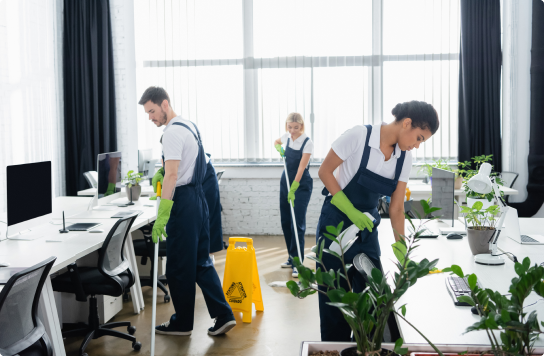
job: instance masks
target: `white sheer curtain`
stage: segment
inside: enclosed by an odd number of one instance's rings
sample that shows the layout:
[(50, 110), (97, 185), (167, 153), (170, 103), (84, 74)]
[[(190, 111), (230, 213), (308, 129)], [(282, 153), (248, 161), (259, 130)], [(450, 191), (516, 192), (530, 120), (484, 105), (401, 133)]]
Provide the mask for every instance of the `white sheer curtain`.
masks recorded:
[[(53, 196), (59, 196), (65, 193), (63, 116), (61, 72), (62, 68), (62, 0), (10, 0), (0, 2), (0, 190), (0, 212), (6, 212), (6, 189), (25, 189), (25, 187), (6, 187), (6, 166), (50, 160), (52, 164), (53, 174)], [(40, 172), (36, 172), (36, 185), (40, 184)]]
[[(307, 132), (315, 142), (314, 160), (319, 161), (325, 157), (333, 141), (346, 130), (358, 124), (375, 124), (393, 119), (390, 113), (396, 103), (412, 100), (425, 100), (436, 107), (441, 119), (441, 131), (416, 154), (416, 161), (437, 158), (455, 159), (457, 155), (457, 98), (459, 35), (459, 0), (181, 0), (139, 0), (135, 7), (137, 59), (137, 83), (139, 96), (149, 85), (161, 85), (169, 92), (176, 112), (197, 123), (203, 133), (205, 147), (215, 160), (262, 162), (279, 161), (272, 142), (284, 132), (285, 117), (291, 112), (298, 111), (305, 117)], [(162, 130), (153, 130), (140, 109), (139, 114), (139, 147), (160, 149), (159, 140)]]

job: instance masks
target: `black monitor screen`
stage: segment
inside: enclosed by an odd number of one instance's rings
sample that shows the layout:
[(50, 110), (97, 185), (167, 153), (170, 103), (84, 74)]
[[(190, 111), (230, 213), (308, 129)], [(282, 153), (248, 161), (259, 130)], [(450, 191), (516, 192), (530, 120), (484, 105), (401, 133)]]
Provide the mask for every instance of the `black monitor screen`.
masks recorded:
[(52, 213), (52, 178), (51, 161), (44, 162), (7, 166), (7, 214), (8, 226), (10, 226), (39, 217)]
[(121, 191), (121, 183), (122, 179), (121, 170), (121, 152), (111, 152), (113, 153), (98, 154), (98, 165), (97, 169), (98, 175), (98, 198), (102, 198)]

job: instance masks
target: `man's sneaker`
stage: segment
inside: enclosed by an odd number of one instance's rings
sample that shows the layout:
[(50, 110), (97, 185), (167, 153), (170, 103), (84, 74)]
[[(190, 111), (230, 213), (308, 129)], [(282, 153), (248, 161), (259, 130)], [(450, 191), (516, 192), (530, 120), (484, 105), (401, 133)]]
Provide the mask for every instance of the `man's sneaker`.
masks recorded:
[(297, 278), (298, 278), (298, 272), (296, 267), (294, 267), (292, 273), (292, 277)]
[(281, 268), (292, 268), (292, 264), (288, 261), (285, 262), (281, 264)]
[(236, 326), (236, 322), (234, 316), (231, 314), (225, 317), (219, 317), (215, 319), (215, 325), (212, 327), (208, 329), (208, 334), (214, 336), (224, 334), (226, 333)]
[(193, 330), (186, 331), (182, 331), (177, 329), (170, 325), (170, 320), (166, 322), (155, 328), (155, 332), (158, 334), (168, 335), (183, 336), (187, 336), (191, 335), (192, 331)]

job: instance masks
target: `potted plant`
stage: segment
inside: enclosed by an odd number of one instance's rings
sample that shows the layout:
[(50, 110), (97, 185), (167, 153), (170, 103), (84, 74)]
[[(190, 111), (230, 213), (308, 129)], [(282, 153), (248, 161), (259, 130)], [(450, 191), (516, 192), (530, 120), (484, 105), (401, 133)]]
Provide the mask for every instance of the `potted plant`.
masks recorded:
[(484, 209), (482, 201), (476, 201), (472, 207), (466, 206), (461, 206), (461, 213), (465, 215), (465, 221), (473, 226), (468, 226), (467, 231), (467, 238), (473, 255), (490, 253), (489, 250), (489, 241), (495, 230), (495, 226), (497, 221), (497, 217), (500, 211), (499, 206), (495, 205), (490, 206)]
[[(466, 183), (474, 176), (479, 172), (480, 167), (483, 163), (492, 161), (492, 155), (482, 155), (480, 156), (476, 156), (471, 159), (475, 162), (466, 161), (457, 163), (459, 167), (457, 170), (458, 175), (463, 178), (463, 188), (466, 193), (467, 199), (467, 206), (471, 207), (476, 201), (482, 201), (484, 209), (485, 209), (493, 204), (494, 195), (493, 191), (487, 194), (481, 194), (477, 193), (470, 189)], [(503, 184), (502, 180), (498, 177), (498, 173), (494, 172), (491, 175), (496, 177), (496, 183), (500, 185), (504, 185)], [(470, 168), (474, 165), (476, 169)]]
[[(462, 278), (466, 277), (470, 288), (470, 296), (459, 296), (459, 301), (465, 302), (477, 308), (480, 320), (466, 329), (466, 333), (478, 330), (485, 330), (491, 346), (490, 352), (495, 356), (522, 355), (533, 355), (533, 344), (542, 333), (538, 322), (536, 310), (528, 314), (524, 309), (526, 299), (533, 290), (539, 297), (544, 297), (544, 267), (536, 265), (532, 266), (530, 260), (527, 256), (522, 263), (515, 262), (514, 268), (518, 277), (512, 279), (508, 295), (487, 288), (483, 289), (478, 286), (476, 274), (464, 275), (460, 266), (452, 265), (450, 269), (455, 274)], [(500, 332), (499, 337), (495, 336), (494, 331)]]
[[(416, 233), (410, 236), (404, 236), (392, 245), (394, 253), (397, 259), (396, 265), (398, 270), (393, 275), (383, 275), (380, 269), (372, 268), (370, 275), (365, 274), (366, 289), (359, 293), (352, 292), (350, 282), (346, 277), (352, 265), (345, 263), (344, 252), (356, 241), (356, 237), (346, 243), (341, 242), (345, 235), (342, 231), (343, 221), (337, 226), (327, 226), (325, 237), (335, 242), (340, 246), (341, 254), (324, 248), (324, 238), (316, 247), (316, 256), (307, 256), (315, 261), (319, 267), (315, 270), (308, 268), (301, 264), (297, 256), (293, 258), (293, 262), (299, 273), (300, 285), (293, 281), (287, 282), (287, 286), (295, 297), (302, 299), (314, 293), (321, 293), (327, 296), (330, 300), (328, 304), (338, 308), (352, 329), (357, 346), (343, 350), (341, 355), (373, 355), (378, 356), (393, 353), (404, 355), (408, 350), (402, 347), (403, 341), (401, 337), (395, 342), (393, 350), (382, 350), (383, 335), (389, 315), (393, 313), (413, 327), (439, 354), (443, 356), (441, 352), (416, 328), (406, 320), (406, 305), (396, 308), (395, 304), (404, 293), (421, 278), (427, 275), (430, 271), (434, 270), (438, 260), (430, 261), (423, 259), (418, 263), (410, 259), (412, 252), (417, 246), (418, 238), (421, 234), (421, 228), (424, 223), (420, 218), (420, 224), (416, 230), (409, 216), (406, 216)], [(323, 262), (323, 253), (328, 253), (339, 259), (342, 264), (342, 268), (336, 271), (327, 269)], [(431, 208), (427, 202), (422, 199), (421, 203), (427, 216), (440, 208)], [(343, 278), (347, 282), (348, 290), (342, 288), (340, 282)], [(391, 286), (387, 279), (391, 279)]]
[[(446, 160), (442, 159), (438, 159), (430, 163), (424, 163), (420, 168), (418, 172), (424, 172), (426, 175), (427, 182), (432, 184), (432, 174), (433, 168), (437, 168), (453, 172), (453, 170), (448, 164)], [(462, 180), (456, 173), (455, 189), (461, 189)]]
[(133, 170), (129, 170), (127, 174), (123, 180), (126, 184), (125, 186), (127, 197), (131, 201), (138, 201), (141, 194), (141, 187), (139, 184), (142, 179), (143, 173), (136, 173), (135, 174)]

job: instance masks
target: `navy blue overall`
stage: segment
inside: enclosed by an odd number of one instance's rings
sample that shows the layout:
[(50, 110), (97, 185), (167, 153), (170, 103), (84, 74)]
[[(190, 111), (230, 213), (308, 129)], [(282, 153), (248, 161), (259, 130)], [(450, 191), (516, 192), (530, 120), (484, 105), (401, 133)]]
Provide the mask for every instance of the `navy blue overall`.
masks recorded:
[[(375, 266), (381, 269), (380, 257), (381, 253), (378, 238), (378, 228), (381, 218), (377, 210), (378, 200), (382, 195), (391, 196), (396, 189), (405, 158), (405, 151), (403, 151), (397, 161), (394, 179), (385, 178), (367, 169), (371, 148), (368, 143), (372, 132), (372, 125), (367, 125), (367, 134), (364, 152), (357, 173), (343, 190), (355, 208), (362, 212), (369, 212), (376, 220), (373, 231), (363, 230), (360, 236), (345, 255), (345, 264), (352, 264), (354, 256), (364, 252), (374, 262)], [(319, 292), (319, 303), (322, 341), (351, 341), (351, 330), (338, 308), (326, 304), (330, 300)], [(331, 203), (332, 196), (326, 196), (318, 223), (316, 236), (317, 244), (321, 243), (320, 238), (325, 240), (324, 248), (329, 248), (332, 241), (322, 236), (328, 226), (336, 226), (343, 220), (343, 231), (353, 224), (347, 216)], [(327, 269), (337, 270), (341, 268), (341, 260), (329, 254), (323, 253), (323, 262)], [(364, 283), (361, 278), (355, 278), (355, 269), (351, 268), (348, 273), (348, 277), (352, 285), (353, 291), (357, 293), (363, 291)], [(343, 279), (342, 287), (348, 291), (348, 283)], [(328, 195), (328, 191), (324, 188), (323, 194)]]
[[(208, 205), (209, 215), (210, 241), (210, 253), (217, 252), (223, 250), (223, 236), (222, 232), (221, 209), (219, 185), (215, 169), (210, 159), (207, 165), (206, 172), (202, 186), (206, 199)], [(211, 158), (211, 154), (207, 154)]]
[[(304, 257), (304, 238), (306, 227), (306, 215), (307, 209), (313, 188), (313, 180), (310, 176), (308, 166), (302, 175), (299, 188), (295, 191), (295, 198), (294, 209), (301, 255), (302, 260)], [(286, 183), (285, 172), (283, 172), (280, 182), (280, 208), (281, 222), (289, 257), (291, 263), (291, 257), (298, 257), (297, 244), (296, 245), (294, 226), (291, 214), (290, 205), (287, 199), (288, 193)], [(290, 137), (285, 148), (285, 157), (290, 186), (292, 185), (298, 171), (302, 157), (304, 148), (309, 138), (306, 138), (299, 150), (295, 150), (289, 147)]]
[(193, 177), (189, 184), (176, 187), (173, 199), (174, 203), (171, 212), (170, 218), (166, 226), (167, 259), (166, 274), (173, 303), (176, 314), (172, 319), (176, 321), (176, 328), (183, 331), (193, 330), (196, 281), (201, 289), (211, 318), (232, 314), (232, 310), (225, 299), (220, 280), (209, 256), (209, 224), (208, 209), (202, 186), (206, 170), (206, 165), (203, 147), (199, 139), (191, 129), (183, 123), (176, 122), (172, 124), (185, 127), (193, 134), (198, 143), (199, 150), (195, 165)]

